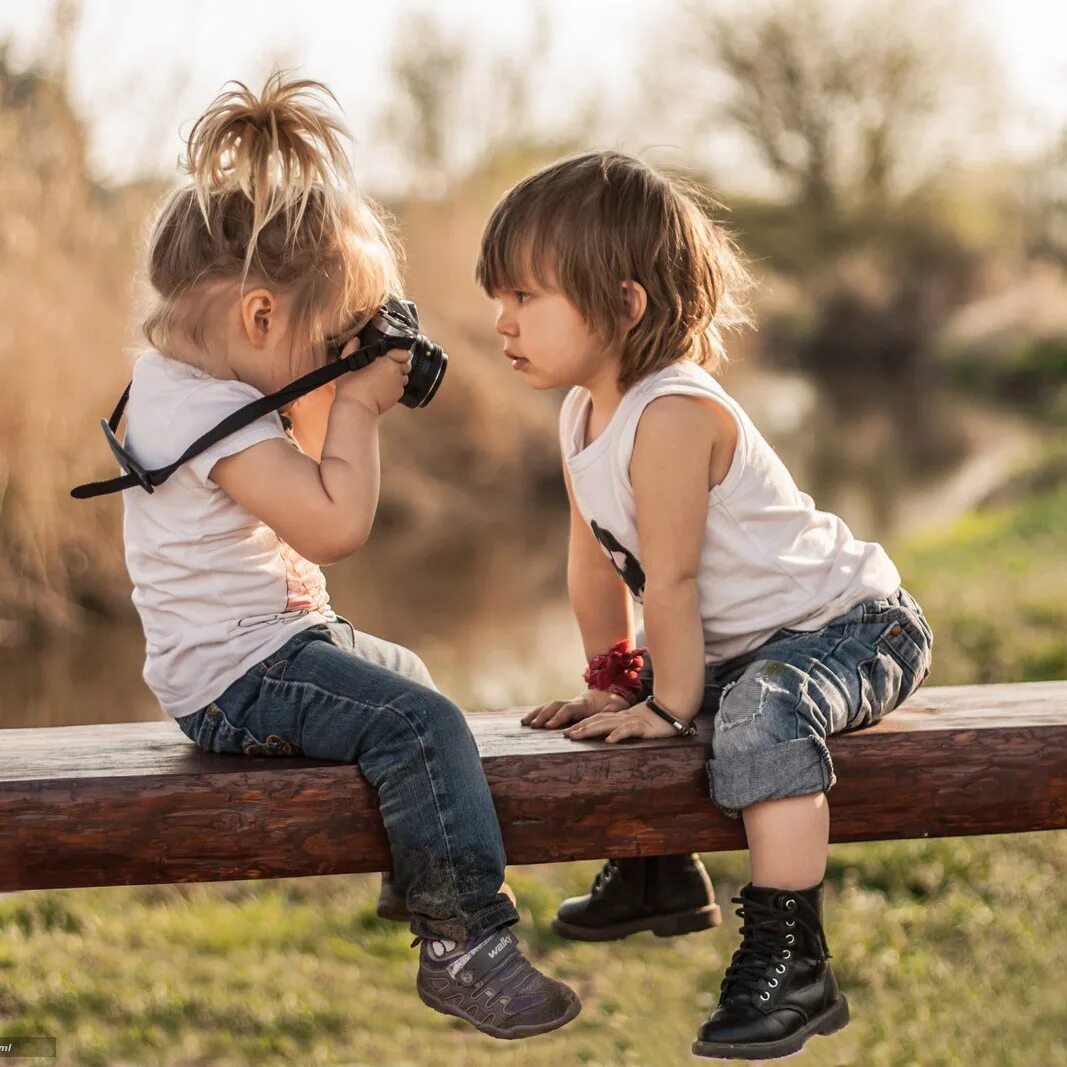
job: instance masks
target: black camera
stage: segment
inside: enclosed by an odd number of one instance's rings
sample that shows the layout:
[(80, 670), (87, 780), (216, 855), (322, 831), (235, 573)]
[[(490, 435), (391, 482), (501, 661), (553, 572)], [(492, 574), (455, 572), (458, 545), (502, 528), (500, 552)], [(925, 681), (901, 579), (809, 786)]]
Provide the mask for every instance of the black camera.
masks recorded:
[[(377, 310), (376, 316), (359, 331), (360, 349), (348, 357), (353, 370), (361, 369), (391, 349), (405, 349), (411, 351), (411, 369), (408, 381), (400, 402), (410, 408), (424, 407), (431, 401), (438, 390), (446, 372), (448, 359), (443, 349), (419, 333), (416, 305), (410, 301), (393, 298)], [(327, 355), (330, 361), (338, 360), (347, 338), (328, 342)]]

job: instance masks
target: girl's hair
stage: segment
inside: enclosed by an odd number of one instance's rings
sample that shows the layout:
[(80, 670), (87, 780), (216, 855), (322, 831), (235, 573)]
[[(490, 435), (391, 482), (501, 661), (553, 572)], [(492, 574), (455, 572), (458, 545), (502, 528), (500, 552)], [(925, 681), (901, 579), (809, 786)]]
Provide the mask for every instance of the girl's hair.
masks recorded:
[[(662, 175), (638, 159), (610, 150), (567, 158), (532, 175), (511, 189), (496, 207), (484, 231), (476, 272), (477, 281), (490, 296), (505, 289), (523, 289), (525, 280), (563, 292), (581, 312), (587, 323), (612, 345), (621, 344), (620, 387), (625, 390), (650, 373), (686, 357), (716, 372), (727, 359), (720, 330), (751, 322), (743, 303), (750, 279), (731, 239), (701, 208), (702, 195), (694, 184)], [(647, 291), (647, 308), (640, 322), (630, 328), (622, 282), (637, 281)]]
[(205, 350), (210, 312), (218, 301), (244, 292), (248, 285), (260, 285), (286, 293), (290, 301), (290, 351), (307, 345), (320, 351), (316, 363), (324, 360), (323, 342), (331, 334), (362, 325), (388, 296), (400, 294), (399, 251), (377, 206), (359, 195), (344, 147), (350, 136), (343, 122), (320, 97), (337, 102), (325, 85), (311, 80), (288, 80), (282, 71), (271, 73), (258, 97), (240, 82), (219, 94), (191, 129), (181, 167), (193, 179), (166, 196), (152, 227), (147, 256), (147, 276), (155, 303), (141, 327), (150, 344), (158, 347), (177, 334)]

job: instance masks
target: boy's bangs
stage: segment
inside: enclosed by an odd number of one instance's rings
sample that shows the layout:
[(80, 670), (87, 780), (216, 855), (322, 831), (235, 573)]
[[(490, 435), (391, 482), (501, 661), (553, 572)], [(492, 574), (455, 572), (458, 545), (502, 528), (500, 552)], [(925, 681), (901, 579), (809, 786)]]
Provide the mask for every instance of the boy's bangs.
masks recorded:
[(496, 219), (497, 226), (491, 224), (485, 235), (477, 270), (477, 279), (489, 296), (508, 290), (521, 290), (530, 286), (531, 282), (544, 289), (553, 288), (555, 284), (557, 256), (554, 239), (546, 232), (546, 227), (535, 224), (532, 219)]

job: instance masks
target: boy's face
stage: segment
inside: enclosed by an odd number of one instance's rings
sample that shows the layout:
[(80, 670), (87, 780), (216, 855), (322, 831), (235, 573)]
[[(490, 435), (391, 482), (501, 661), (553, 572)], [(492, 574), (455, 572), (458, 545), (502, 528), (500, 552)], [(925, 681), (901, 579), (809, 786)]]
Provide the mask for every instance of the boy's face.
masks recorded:
[(607, 349), (602, 338), (588, 326), (577, 307), (559, 290), (542, 288), (529, 281), (524, 289), (500, 290), (493, 294), (498, 306), (495, 328), (504, 337), (504, 351), (515, 369), (534, 389), (548, 389), (578, 385), (587, 386), (607, 375), (617, 376), (618, 360)]

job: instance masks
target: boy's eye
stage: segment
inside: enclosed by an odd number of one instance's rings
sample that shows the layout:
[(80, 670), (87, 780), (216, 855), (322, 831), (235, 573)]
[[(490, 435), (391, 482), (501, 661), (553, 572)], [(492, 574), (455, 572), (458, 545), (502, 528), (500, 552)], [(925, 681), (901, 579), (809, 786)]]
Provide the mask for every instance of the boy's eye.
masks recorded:
[(520, 290), (516, 290), (514, 293), (516, 300), (521, 304), (525, 302), (529, 298), (530, 294), (528, 292)]

